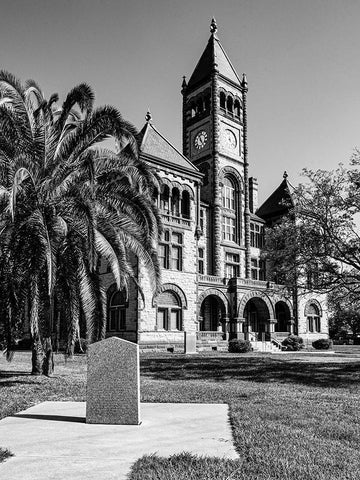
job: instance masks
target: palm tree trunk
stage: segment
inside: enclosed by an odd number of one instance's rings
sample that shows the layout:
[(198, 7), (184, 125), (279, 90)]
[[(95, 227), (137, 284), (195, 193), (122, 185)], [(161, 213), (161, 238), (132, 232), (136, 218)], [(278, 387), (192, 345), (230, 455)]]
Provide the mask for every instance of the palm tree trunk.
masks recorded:
[(46, 337), (44, 341), (44, 358), (42, 368), (43, 374), (50, 377), (54, 370), (54, 356), (52, 347), (52, 343), (51, 334), (50, 336)]
[(54, 308), (54, 296), (52, 293), (49, 300), (47, 320), (45, 337), (43, 342), (44, 356), (43, 364), (42, 366), (43, 374), (50, 377), (54, 370), (54, 356), (52, 346), (52, 337), (51, 335), (53, 326)]
[(36, 337), (32, 337), (32, 368), (31, 375), (35, 375), (37, 376), (42, 374), (42, 366), (43, 354), (43, 350), (40, 338), (38, 335)]

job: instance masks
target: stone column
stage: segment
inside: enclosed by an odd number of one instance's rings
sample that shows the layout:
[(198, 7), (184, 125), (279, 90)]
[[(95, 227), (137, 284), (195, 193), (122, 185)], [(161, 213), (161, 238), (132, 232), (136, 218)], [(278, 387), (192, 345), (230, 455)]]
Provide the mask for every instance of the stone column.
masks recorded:
[(222, 317), (222, 322), (225, 335), (225, 340), (229, 340), (229, 325), (230, 327), (229, 320), (229, 314), (224, 314)]
[(220, 175), (219, 144), (219, 102), (218, 97), (219, 97), (218, 74), (217, 64), (214, 64), (214, 70), (212, 76), (212, 126), (213, 130), (212, 135), (213, 174), (213, 196), (214, 200), (213, 207), (213, 272), (214, 276), (221, 276), (222, 271), (221, 252), (221, 227), (221, 198)]
[(294, 317), (291, 317), (291, 318), (288, 323), (288, 331), (290, 335), (294, 334), (294, 329), (295, 321)]
[(245, 325), (245, 319), (240, 317), (235, 317), (234, 320), (235, 332), (234, 330), (235, 338), (241, 339), (244, 339), (245, 335), (244, 329)]
[(270, 319), (268, 319), (268, 323), (266, 324), (267, 332), (271, 334), (275, 332), (275, 324), (277, 324), (277, 320), (272, 318)]
[(248, 170), (249, 166), (248, 159), (247, 126), (247, 99), (248, 85), (245, 73), (243, 75), (242, 85), (243, 99), (243, 136), (244, 150), (243, 154), (244, 166), (244, 186), (245, 190), (244, 195), (245, 196), (244, 200), (245, 205), (244, 206), (245, 235), (245, 278), (251, 278), (251, 260), (250, 237), (250, 210), (249, 187), (249, 177)]

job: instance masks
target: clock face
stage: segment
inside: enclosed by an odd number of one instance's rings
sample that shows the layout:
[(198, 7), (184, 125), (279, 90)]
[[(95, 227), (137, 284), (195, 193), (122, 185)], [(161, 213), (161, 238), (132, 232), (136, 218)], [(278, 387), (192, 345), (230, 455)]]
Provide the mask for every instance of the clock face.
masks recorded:
[(233, 132), (232, 130), (226, 129), (225, 130), (223, 136), (225, 145), (226, 147), (227, 148), (232, 150), (236, 148), (237, 144), (237, 140), (236, 136)]
[(206, 131), (202, 130), (203, 131), (198, 132), (194, 139), (194, 146), (199, 150), (201, 150), (206, 145), (208, 136)]

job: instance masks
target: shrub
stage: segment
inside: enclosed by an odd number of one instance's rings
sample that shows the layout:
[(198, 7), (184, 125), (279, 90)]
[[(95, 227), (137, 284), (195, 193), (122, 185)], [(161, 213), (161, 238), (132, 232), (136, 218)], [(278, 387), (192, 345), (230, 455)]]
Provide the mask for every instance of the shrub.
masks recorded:
[(330, 339), (324, 338), (322, 338), (312, 342), (312, 346), (316, 349), (321, 350), (326, 350), (332, 348), (333, 343)]
[(231, 353), (245, 353), (251, 351), (251, 345), (250, 341), (246, 340), (238, 339), (233, 339), (229, 341), (228, 350)]
[(287, 351), (298, 351), (304, 348), (304, 343), (302, 337), (301, 337), (294, 335), (289, 335), (282, 343), (283, 346), (285, 346)]

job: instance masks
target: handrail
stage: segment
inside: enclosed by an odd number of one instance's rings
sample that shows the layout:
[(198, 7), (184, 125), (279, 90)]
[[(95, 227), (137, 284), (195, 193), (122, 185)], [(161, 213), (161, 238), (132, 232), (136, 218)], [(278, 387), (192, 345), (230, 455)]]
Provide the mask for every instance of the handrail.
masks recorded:
[(281, 342), (277, 339), (276, 334), (271, 334), (271, 342), (275, 345), (281, 350), (283, 349), (283, 346)]

